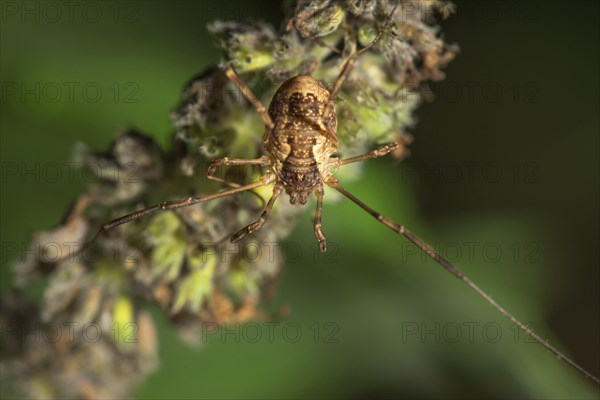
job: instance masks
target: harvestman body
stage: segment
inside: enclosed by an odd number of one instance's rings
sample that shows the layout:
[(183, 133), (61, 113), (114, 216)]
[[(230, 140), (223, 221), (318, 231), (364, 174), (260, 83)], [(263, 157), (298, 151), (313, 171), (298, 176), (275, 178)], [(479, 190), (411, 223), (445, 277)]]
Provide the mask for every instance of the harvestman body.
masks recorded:
[[(217, 193), (164, 202), (121, 217), (107, 223), (99, 230), (98, 234), (118, 225), (161, 211), (190, 206), (202, 202), (251, 190), (266, 185), (274, 184), (273, 193), (259, 218), (233, 235), (230, 240), (236, 243), (247, 235), (261, 228), (267, 220), (277, 199), (284, 190), (292, 204), (305, 205), (310, 195), (314, 194), (317, 200), (314, 221), (314, 231), (321, 252), (326, 252), (326, 240), (321, 228), (322, 203), (325, 185), (335, 189), (396, 233), (403, 235), (439, 264), (466, 284), (513, 323), (541, 345), (584, 375), (599, 383), (599, 379), (595, 377), (540, 337), (527, 326), (518, 320), (481, 289), (458, 268), (445, 259), (428, 244), (401, 225), (380, 214), (341, 187), (333, 174), (336, 169), (346, 164), (383, 156), (399, 147), (399, 143), (390, 143), (368, 153), (344, 159), (333, 156), (340, 144), (336, 135), (337, 125), (334, 100), (358, 57), (378, 42), (395, 12), (395, 6), (383, 28), (371, 43), (347, 59), (331, 90), (325, 84), (307, 75), (296, 76), (284, 82), (276, 92), (267, 110), (246, 84), (242, 82), (231, 67), (225, 69), (225, 74), (255, 108), (265, 125), (265, 133), (262, 139), (263, 145), (268, 154), (256, 159), (244, 159), (224, 158), (214, 160), (207, 169), (207, 178), (228, 184), (231, 188)], [(257, 182), (241, 186), (227, 182), (214, 176), (216, 169), (225, 165), (259, 165), (269, 169)]]

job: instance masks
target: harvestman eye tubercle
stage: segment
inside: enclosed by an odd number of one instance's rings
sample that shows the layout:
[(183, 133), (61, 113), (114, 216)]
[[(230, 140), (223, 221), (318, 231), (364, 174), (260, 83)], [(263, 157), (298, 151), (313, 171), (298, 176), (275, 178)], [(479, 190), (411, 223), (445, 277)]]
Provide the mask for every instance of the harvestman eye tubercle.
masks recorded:
[[(114, 227), (157, 212), (185, 207), (210, 200), (252, 190), (259, 187), (273, 184), (273, 192), (262, 213), (256, 221), (241, 229), (230, 238), (233, 243), (238, 242), (247, 235), (260, 229), (266, 222), (276, 201), (282, 192), (288, 193), (290, 204), (304, 205), (312, 194), (316, 197), (316, 212), (314, 218), (314, 232), (321, 252), (327, 251), (326, 239), (321, 227), (322, 206), (325, 186), (336, 190), (390, 229), (408, 239), (437, 263), (463, 282), (529, 336), (559, 358), (596, 383), (600, 383), (599, 379), (587, 371), (539, 336), (526, 325), (518, 320), (480, 288), (458, 268), (444, 258), (428, 244), (403, 226), (391, 220), (373, 209), (344, 189), (333, 175), (335, 170), (347, 164), (383, 156), (400, 147), (399, 143), (390, 143), (367, 153), (348, 158), (340, 158), (334, 155), (340, 144), (336, 135), (337, 121), (334, 100), (358, 58), (377, 43), (387, 28), (397, 7), (395, 6), (382, 28), (372, 42), (350, 56), (345, 62), (331, 89), (325, 84), (307, 75), (301, 75), (290, 78), (281, 85), (273, 96), (268, 111), (231, 67), (226, 68), (225, 74), (256, 110), (265, 126), (262, 142), (267, 154), (256, 159), (223, 158), (212, 161), (206, 172), (207, 178), (229, 184), (230, 188), (216, 193), (191, 197), (180, 200), (165, 201), (110, 221), (99, 230), (96, 236)], [(238, 166), (255, 165), (267, 168), (267, 172), (256, 182), (244, 185), (229, 183), (213, 175), (219, 166)]]

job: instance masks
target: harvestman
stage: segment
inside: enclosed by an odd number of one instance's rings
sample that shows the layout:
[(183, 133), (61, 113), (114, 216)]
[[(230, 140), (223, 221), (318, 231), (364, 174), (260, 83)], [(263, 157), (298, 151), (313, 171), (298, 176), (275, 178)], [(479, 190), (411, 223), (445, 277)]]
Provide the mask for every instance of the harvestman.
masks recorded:
[[(273, 193), (259, 218), (233, 235), (230, 240), (236, 243), (247, 235), (261, 228), (267, 220), (278, 197), (284, 191), (288, 194), (291, 203), (304, 205), (313, 193), (316, 197), (316, 212), (314, 218), (314, 231), (321, 252), (326, 252), (326, 239), (321, 229), (322, 204), (325, 184), (339, 192), (386, 226), (409, 240), (441, 266), (466, 284), (513, 323), (541, 345), (584, 375), (599, 383), (599, 379), (594, 376), (540, 337), (530, 328), (518, 320), (467, 277), (461, 270), (445, 259), (433, 248), (402, 225), (391, 220), (373, 209), (344, 189), (333, 175), (336, 169), (347, 164), (383, 156), (398, 148), (399, 143), (390, 143), (370, 152), (353, 157), (342, 159), (333, 155), (338, 147), (336, 112), (333, 101), (353, 67), (358, 57), (375, 45), (387, 28), (395, 11), (395, 6), (382, 29), (371, 43), (351, 55), (346, 61), (330, 91), (326, 85), (307, 75), (299, 75), (285, 81), (276, 92), (267, 110), (246, 84), (240, 80), (232, 67), (226, 69), (225, 74), (253, 106), (266, 126), (262, 143), (268, 155), (253, 159), (220, 158), (211, 162), (206, 173), (207, 178), (228, 184), (231, 188), (212, 194), (186, 198), (182, 200), (166, 201), (110, 221), (99, 230), (98, 234), (118, 225), (161, 211), (176, 209), (274, 184)], [(218, 166), (237, 166), (256, 165), (270, 168), (257, 182), (241, 186), (213, 176)]]

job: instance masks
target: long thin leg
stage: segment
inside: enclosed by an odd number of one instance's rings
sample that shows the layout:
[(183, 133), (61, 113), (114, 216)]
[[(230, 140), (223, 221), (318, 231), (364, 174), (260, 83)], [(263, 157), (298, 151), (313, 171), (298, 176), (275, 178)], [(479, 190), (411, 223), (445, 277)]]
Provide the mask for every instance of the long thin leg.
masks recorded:
[(586, 377), (590, 378), (597, 383), (600, 383), (599, 379), (587, 371), (539, 336), (529, 327), (517, 319), (509, 312), (495, 301), (492, 297), (480, 288), (472, 281), (458, 268), (444, 258), (428, 244), (405, 228), (403, 225), (398, 224), (374, 210), (340, 186), (336, 179), (334, 179), (326, 183), (352, 201), (376, 219), (395, 232), (405, 237), (440, 265), (456, 277), (464, 282), (480, 296), (484, 299), (504, 316), (528, 335), (560, 359), (561, 359), (581, 373)]
[[(216, 159), (211, 162), (208, 167), (205, 175), (207, 179), (222, 183), (234, 188), (242, 186), (237, 183), (227, 181), (227, 180), (214, 176), (214, 174), (219, 166), (226, 165), (230, 165), (234, 166), (241, 165), (254, 165), (269, 166), (269, 160), (267, 156), (263, 156), (257, 159), (242, 159), (226, 158)], [(260, 200), (261, 204), (260, 206), (261, 208), (265, 206), (265, 200), (253, 190), (250, 190), (250, 193), (255, 196)]]
[(207, 195), (191, 197), (181, 200), (165, 201), (153, 206), (145, 208), (140, 210), (113, 220), (105, 224), (98, 232), (92, 241), (94, 241), (98, 235), (105, 231), (114, 227), (137, 219), (149, 215), (162, 211), (190, 206), (202, 202), (254, 189), (261, 186), (267, 185), (275, 180), (275, 175), (272, 173), (264, 174), (259, 181), (246, 185)]
[[(376, 44), (380, 39), (390, 23), (398, 5), (399, 1), (397, 1), (386, 20), (383, 27), (379, 32), (373, 41), (359, 51), (353, 53), (346, 61), (343, 66), (341, 71), (336, 79), (329, 96), (330, 99), (334, 99), (351, 71), (358, 57), (359, 57)], [(334, 106), (331, 102), (324, 112), (321, 121), (327, 121), (329, 114), (334, 111)], [(331, 133), (333, 139), (335, 143), (340, 143), (334, 133)], [(324, 128), (324, 123), (322, 122), (319, 124)]]
[[(228, 67), (224, 72), (230, 81), (241, 91), (244, 96), (254, 107), (265, 125), (267, 129), (265, 136), (272, 130), (274, 126), (273, 122), (264, 106), (257, 97), (253, 94), (251, 90), (238, 76), (232, 67)], [(265, 138), (263, 137), (263, 143)]]
[(209, 165), (207, 169), (206, 176), (209, 179), (225, 183), (232, 185), (236, 185), (214, 176), (217, 168), (224, 165), (236, 166), (245, 165), (254, 165), (269, 166), (269, 159), (267, 156), (263, 156), (256, 159), (242, 159), (230, 158), (226, 157), (218, 159), (213, 160)]
[(239, 241), (247, 235), (251, 233), (256, 231), (262, 227), (267, 220), (271, 212), (276, 200), (282, 191), (282, 186), (277, 183), (273, 189), (273, 193), (265, 208), (263, 212), (257, 221), (245, 227), (239, 231), (231, 237), (231, 242), (235, 243)]
[(317, 200), (316, 211), (314, 219), (314, 230), (315, 236), (319, 243), (319, 248), (322, 253), (326, 252), (326, 239), (321, 229), (322, 206), (323, 202), (323, 196), (324, 192), (322, 186), (315, 191), (316, 198)]
[(369, 159), (381, 157), (386, 155), (398, 148), (401, 144), (393, 142), (395, 143), (390, 143), (386, 144), (379, 148), (364, 154), (344, 159), (339, 160), (339, 165), (344, 165), (364, 160)]
[(352, 54), (346, 61), (343, 67), (334, 84), (330, 93), (330, 98), (334, 98), (348, 76), (354, 65), (356, 59), (367, 51), (378, 42), (387, 28), (390, 23), (398, 5), (397, 1), (392, 10), (387, 18), (385, 23), (383, 27), (379, 32), (373, 41), (366, 46), (360, 50)]

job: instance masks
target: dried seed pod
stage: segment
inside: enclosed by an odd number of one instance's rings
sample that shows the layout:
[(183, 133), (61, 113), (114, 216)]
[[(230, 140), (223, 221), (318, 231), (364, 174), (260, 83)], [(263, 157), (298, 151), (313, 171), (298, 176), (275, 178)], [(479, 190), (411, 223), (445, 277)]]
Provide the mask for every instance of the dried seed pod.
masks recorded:
[(220, 46), (226, 53), (227, 57), (238, 70), (245, 72), (253, 71), (265, 68), (272, 64), (274, 60), (273, 55), (273, 44), (277, 37), (274, 31), (264, 23), (256, 22), (222, 22), (218, 21), (208, 25), (208, 30), (218, 39)]
[[(95, 248), (77, 255), (73, 260), (50, 259), (51, 254), (35, 249), (16, 269), (16, 281), (24, 285), (36, 277), (51, 274), (40, 308), (33, 311), (32, 321), (46, 322), (72, 320), (109, 330), (116, 323), (117, 340), (100, 340), (94, 345), (74, 339), (43, 347), (21, 342), (19, 362), (11, 365), (19, 385), (29, 397), (127, 397), (132, 387), (156, 365), (156, 341), (153, 322), (138, 307), (146, 302), (156, 302), (186, 341), (200, 343), (203, 324), (268, 319), (260, 307), (273, 293), (283, 265), (279, 247), (273, 245), (289, 234), (301, 210), (284, 201), (272, 208), (270, 229), (257, 230), (250, 238), (235, 245), (223, 242), (242, 224), (249, 224), (273, 193), (270, 189), (258, 188), (251, 194), (201, 204), (121, 227), (97, 239)], [(87, 198), (63, 225), (34, 237), (34, 244), (73, 241), (84, 243), (89, 234), (87, 226), (98, 226), (106, 217), (132, 211), (148, 201), (181, 193), (186, 195), (216, 188), (217, 182), (198, 182), (197, 176), (216, 155), (255, 159), (261, 156), (263, 125), (241, 94), (231, 86), (221, 68), (213, 67), (194, 77), (184, 89), (181, 102), (170, 115), (176, 132), (170, 148), (162, 152), (153, 140), (133, 129), (122, 133), (105, 153), (94, 153), (80, 145), (76, 153), (78, 162), (93, 166), (98, 179), (90, 185)], [(415, 88), (424, 80), (442, 78), (441, 71), (456, 51), (441, 40), (433, 23), (431, 10), (445, 10), (447, 2), (419, 2), (420, 11), (414, 13), (404, 1), (379, 44), (359, 59), (340, 92), (341, 101), (335, 106), (343, 128), (338, 131), (341, 151), (359, 152), (387, 140), (402, 142), (404, 129), (412, 122), (411, 114), (419, 99)], [(264, 74), (273, 86), (262, 87), (263, 97), (269, 99), (280, 82), (298, 75), (311, 75), (329, 91), (347, 57), (370, 42), (383, 27), (395, 1), (355, 1), (336, 2), (326, 1), (300, 1), (288, 32), (278, 36), (267, 24), (240, 22), (215, 22), (209, 26), (225, 55), (225, 64), (232, 65), (241, 73)], [(232, 178), (229, 187), (259, 179), (260, 167), (250, 167)], [(127, 323), (138, 323), (138, 345), (124, 343)], [(355, 178), (360, 170), (346, 169), (339, 177)], [(408, 140), (393, 150), (405, 155)], [(49, 374), (39, 375), (39, 365), (47, 365)], [(408, 90), (408, 101), (397, 101)], [(222, 180), (231, 178), (224, 167)]]
[(335, 4), (327, 5), (328, 2), (311, 2), (309, 3), (299, 4), (296, 14), (289, 22), (286, 29), (290, 31), (293, 25), (303, 38), (316, 38), (326, 36), (336, 31), (344, 20), (345, 14), (344, 8), (339, 4)]

